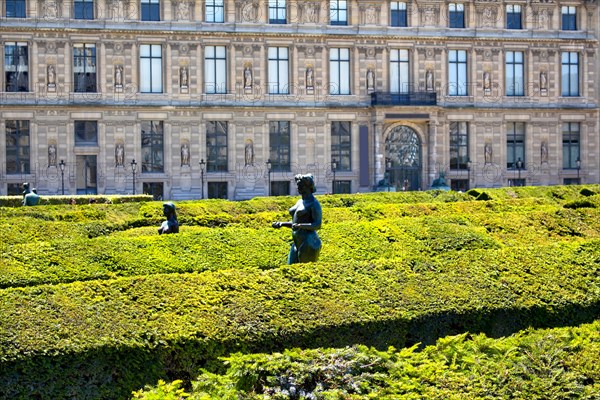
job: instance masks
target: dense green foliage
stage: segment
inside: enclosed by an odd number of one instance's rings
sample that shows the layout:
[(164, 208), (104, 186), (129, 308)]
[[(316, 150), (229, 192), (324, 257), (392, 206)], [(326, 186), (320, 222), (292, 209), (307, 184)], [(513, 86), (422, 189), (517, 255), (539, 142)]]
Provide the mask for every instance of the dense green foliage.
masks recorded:
[(600, 357), (600, 322), (573, 328), (559, 328), (548, 330), (527, 330), (507, 338), (491, 339), (482, 334), (476, 335), (463, 334), (444, 338), (420, 351), (415, 346), (399, 350), (380, 351), (361, 345), (336, 349), (320, 349), (310, 350), (292, 349), (273, 354), (235, 354), (225, 358), (227, 373), (217, 374), (206, 372), (193, 382), (193, 389), (189, 393), (180, 387), (181, 382), (175, 382), (169, 386), (163, 382), (158, 387), (137, 391), (133, 398), (146, 400), (187, 398), (191, 400), (288, 399), (395, 399), (520, 399), (561, 400), (572, 398), (596, 400), (600, 393), (600, 367), (597, 362)]
[[(180, 234), (160, 236), (155, 233), (163, 217), (161, 203), (151, 202), (0, 208), (0, 381), (0, 398), (126, 398), (133, 390), (162, 379), (191, 381), (203, 367), (215, 371), (223, 367), (218, 358), (234, 352), (277, 351), (295, 347), (326, 347), (362, 344), (383, 350), (392, 345), (398, 348), (416, 343), (433, 344), (441, 336), (480, 331), (496, 338), (530, 327), (572, 326), (597, 319), (600, 308), (600, 198), (597, 187), (570, 187), (486, 189), (487, 202), (474, 195), (451, 192), (422, 192), (321, 196), (325, 223), (320, 233), (324, 246), (319, 263), (285, 266), (290, 231), (270, 229), (271, 221), (290, 219), (287, 210), (297, 200), (291, 197), (265, 198), (236, 203), (216, 200), (177, 203)], [(180, 390), (176, 383), (156, 387), (165, 393)]]

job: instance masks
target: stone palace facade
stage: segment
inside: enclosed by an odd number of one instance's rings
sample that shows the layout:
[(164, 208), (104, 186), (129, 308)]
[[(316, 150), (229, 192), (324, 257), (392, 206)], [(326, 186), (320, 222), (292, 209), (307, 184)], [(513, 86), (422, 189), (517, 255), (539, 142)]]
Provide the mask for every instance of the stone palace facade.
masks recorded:
[(365, 192), (379, 190), (426, 190), (441, 173), (453, 189), (546, 184), (600, 183), (598, 8), (595, 0), (473, 0), (469, 1), (255, 0), (0, 0), (0, 50), (4, 55), (0, 76), (0, 195), (20, 193), (21, 182), (31, 182), (41, 195), (150, 193), (162, 199), (247, 198), (267, 195), (296, 194), (292, 177), (297, 173), (314, 173), (319, 193)]

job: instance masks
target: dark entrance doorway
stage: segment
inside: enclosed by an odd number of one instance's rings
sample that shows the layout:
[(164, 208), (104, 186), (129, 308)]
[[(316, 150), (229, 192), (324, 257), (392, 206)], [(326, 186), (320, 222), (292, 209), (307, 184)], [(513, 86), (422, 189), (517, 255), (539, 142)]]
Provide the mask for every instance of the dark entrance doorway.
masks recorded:
[(396, 188), (397, 191), (417, 190), (421, 190), (422, 152), (422, 148), (421, 141), (417, 133), (411, 128), (407, 126), (398, 126), (389, 133), (385, 142), (386, 166), (386, 173), (388, 174), (390, 185)]

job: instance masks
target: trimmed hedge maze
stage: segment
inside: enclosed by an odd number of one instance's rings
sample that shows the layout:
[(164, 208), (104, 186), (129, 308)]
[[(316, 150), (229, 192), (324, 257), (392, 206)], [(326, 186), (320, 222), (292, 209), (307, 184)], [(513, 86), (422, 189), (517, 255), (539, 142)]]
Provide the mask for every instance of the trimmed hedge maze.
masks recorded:
[[(163, 217), (161, 203), (151, 202), (0, 208), (0, 381), (0, 398), (21, 399), (124, 399), (133, 391), (159, 380), (192, 382), (203, 370), (227, 375), (202, 375), (196, 394), (213, 397), (200, 382), (218, 379), (237, 390), (246, 383), (231, 383), (220, 359), (233, 353), (272, 352), (288, 349), (355, 346), (345, 350), (316, 350), (307, 357), (322, 357), (330, 352), (349, 352), (342, 357), (400, 357), (384, 351), (390, 346), (434, 345), (439, 338), (459, 334), (465, 348), (473, 345), (464, 332), (481, 333), (495, 339), (529, 328), (572, 327), (597, 320), (600, 313), (600, 195), (597, 186), (487, 189), (484, 202), (480, 193), (428, 192), (360, 194), (319, 197), (324, 209), (324, 226), (320, 233), (324, 246), (319, 263), (285, 266), (290, 239), (288, 231), (270, 229), (270, 221), (288, 219), (287, 211), (296, 197), (264, 198), (242, 202), (212, 201), (178, 202), (179, 235), (158, 236), (156, 231)], [(239, 356), (229, 360), (243, 369), (253, 356)], [(247, 388), (257, 395), (267, 387), (260, 379)], [(585, 391), (599, 383), (594, 375), (582, 384)], [(177, 384), (164, 384), (155, 390), (179, 390)], [(399, 352), (424, 354), (422, 348)], [(373, 398), (381, 398), (386, 392), (374, 392)]]

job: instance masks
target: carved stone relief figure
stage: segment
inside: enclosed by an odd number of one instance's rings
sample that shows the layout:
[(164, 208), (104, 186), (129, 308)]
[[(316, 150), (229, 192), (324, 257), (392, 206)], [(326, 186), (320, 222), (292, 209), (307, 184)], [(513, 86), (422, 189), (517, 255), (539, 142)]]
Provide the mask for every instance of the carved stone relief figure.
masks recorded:
[(487, 92), (491, 91), (491, 76), (489, 71), (484, 71), (483, 76), (483, 87), (485, 92)]
[(542, 141), (540, 149), (540, 155), (541, 163), (543, 164), (548, 162), (548, 145), (547, 141)]
[(189, 166), (190, 164), (190, 152), (189, 147), (187, 143), (183, 143), (181, 147), (181, 166)]
[(190, 4), (188, 1), (184, 0), (180, 0), (177, 4), (177, 13), (176, 15), (178, 20), (189, 20), (190, 18)]
[(125, 156), (124, 151), (124, 146), (122, 143), (118, 143), (115, 148), (115, 166), (118, 167), (123, 167), (124, 165)]
[(371, 68), (367, 70), (366, 80), (367, 86), (367, 91), (373, 91), (375, 87), (375, 77), (373, 69), (372, 70)]
[(50, 64), (52, 65), (48, 65), (47, 70), (47, 80), (48, 86), (55, 86), (56, 82), (56, 73), (54, 65)]
[(253, 142), (250, 138), (245, 141), (245, 165), (248, 166), (253, 166), (254, 164), (254, 155)]
[(484, 156), (485, 164), (491, 164), (493, 161), (493, 153), (492, 144), (488, 142), (486, 142), (484, 148)]
[(541, 71), (540, 74), (540, 89), (545, 90), (547, 90), (547, 75), (546, 71)]
[(318, 4), (312, 1), (306, 1), (302, 6), (303, 14), (303, 18), (304, 22), (315, 23), (318, 21)]
[(55, 144), (50, 144), (48, 147), (48, 166), (56, 166), (57, 164), (57, 149)]
[(308, 66), (306, 70), (306, 87), (309, 88), (314, 88), (314, 71), (312, 66)]
[(433, 72), (431, 69), (427, 69), (426, 74), (426, 91), (433, 91), (434, 89)]
[(244, 70), (244, 87), (247, 88), (252, 88), (253, 83), (252, 70), (250, 65), (246, 65), (245, 69)]
[(184, 88), (187, 87), (188, 87), (188, 72), (187, 67), (181, 67), (180, 70), (180, 86)]
[(116, 65), (115, 68), (115, 86), (118, 87), (122, 87), (123, 83), (123, 66), (121, 65)]

